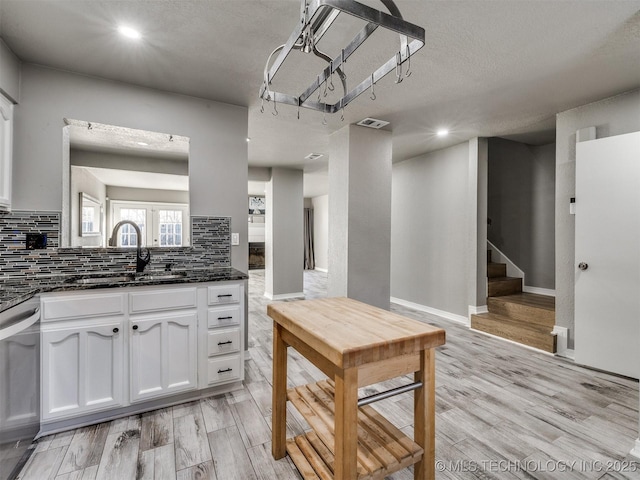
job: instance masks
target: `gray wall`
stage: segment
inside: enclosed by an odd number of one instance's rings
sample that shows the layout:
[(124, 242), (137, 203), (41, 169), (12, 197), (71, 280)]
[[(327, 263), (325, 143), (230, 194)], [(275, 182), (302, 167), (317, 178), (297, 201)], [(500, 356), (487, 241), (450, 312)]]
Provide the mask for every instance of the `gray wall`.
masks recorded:
[(129, 201), (178, 203), (189, 204), (189, 192), (176, 190), (163, 190), (140, 188), (135, 188), (112, 186), (107, 186), (107, 195), (110, 200), (122, 200)]
[(189, 167), (188, 160), (160, 158), (150, 156), (130, 155), (122, 153), (117, 153), (95, 152), (71, 148), (70, 153), (70, 161), (71, 165), (114, 169), (180, 175), (189, 175)]
[(382, 308), (389, 309), (390, 286), (390, 233), (391, 211), (391, 158), (392, 148), (390, 132), (349, 125), (332, 134), (330, 138), (329, 183), (329, 261), (328, 296), (344, 296)]
[(202, 99), (167, 93), (140, 87), (73, 74), (28, 64), (22, 64), (21, 103), (15, 110), (13, 208), (23, 210), (61, 210), (63, 203), (63, 117), (186, 136), (190, 138), (189, 181), (191, 215), (231, 217), (232, 231), (240, 233), (240, 245), (232, 248), (232, 265), (245, 272), (248, 266), (247, 243), (247, 108)]
[(476, 248), (470, 248), (470, 242), (476, 243), (475, 235), (469, 234), (476, 216), (469, 211), (470, 202), (469, 184), (470, 144), (466, 142), (461, 144), (398, 163), (393, 166), (391, 239), (391, 295), (396, 298), (467, 317), (469, 292), (468, 272), (475, 269)]
[(271, 168), (271, 180), (266, 185), (266, 211), (265, 218), (266, 222), (265, 255), (265, 294), (269, 297), (273, 297), (302, 294), (303, 288), (304, 243), (303, 238), (304, 199), (303, 194), (303, 171), (283, 168)]
[(488, 229), (488, 239), (524, 272), (527, 286), (549, 289), (555, 289), (555, 144), (540, 146), (532, 146), (521, 143), (493, 137), (489, 142), (488, 197), (488, 215), (492, 222)]
[(314, 211), (314, 242), (315, 264), (315, 268), (324, 271), (328, 271), (328, 225), (329, 221), (328, 217), (329, 199), (328, 195), (324, 195), (312, 198), (312, 203)]
[(556, 324), (569, 329), (569, 348), (573, 348), (574, 340), (574, 294), (575, 272), (575, 217), (569, 214), (569, 199), (575, 196), (575, 162), (576, 130), (592, 126), (596, 127), (597, 138), (601, 138), (640, 131), (640, 90), (636, 90), (557, 114), (556, 123), (556, 203), (555, 207), (556, 247)]
[(20, 63), (18, 59), (0, 37), (0, 92), (10, 99), (15, 103), (19, 103), (20, 98)]

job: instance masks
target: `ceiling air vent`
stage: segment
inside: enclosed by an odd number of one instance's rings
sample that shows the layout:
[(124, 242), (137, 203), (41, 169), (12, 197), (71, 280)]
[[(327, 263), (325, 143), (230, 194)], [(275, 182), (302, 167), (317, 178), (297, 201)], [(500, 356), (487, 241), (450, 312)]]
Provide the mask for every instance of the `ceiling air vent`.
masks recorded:
[(323, 155), (324, 154), (316, 153), (311, 153), (303, 158), (307, 159), (305, 160), (312, 160), (310, 161), (316, 160), (322, 157)]
[(357, 125), (377, 129), (379, 129), (389, 124), (389, 122), (372, 118), (366, 118), (357, 123)]

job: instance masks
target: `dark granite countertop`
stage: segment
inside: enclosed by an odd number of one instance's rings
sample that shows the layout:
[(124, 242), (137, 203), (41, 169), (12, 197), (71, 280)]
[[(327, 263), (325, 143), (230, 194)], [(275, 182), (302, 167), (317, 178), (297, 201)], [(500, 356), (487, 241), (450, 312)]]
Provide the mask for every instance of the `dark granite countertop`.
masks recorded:
[(25, 301), (40, 293), (81, 290), (174, 284), (199, 283), (222, 281), (244, 280), (248, 278), (247, 274), (230, 267), (213, 267), (204, 269), (174, 270), (170, 272), (162, 271), (147, 271), (142, 274), (137, 274), (133, 272), (116, 272), (29, 276), (11, 277), (0, 279), (0, 312)]

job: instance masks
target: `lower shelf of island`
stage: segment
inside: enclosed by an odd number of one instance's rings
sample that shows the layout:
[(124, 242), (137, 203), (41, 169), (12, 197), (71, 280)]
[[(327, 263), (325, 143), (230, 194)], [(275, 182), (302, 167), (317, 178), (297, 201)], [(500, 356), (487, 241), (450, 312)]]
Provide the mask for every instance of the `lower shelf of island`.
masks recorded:
[[(296, 387), (288, 390), (287, 397), (305, 419), (312, 430), (287, 441), (287, 452), (305, 480), (314, 479), (329, 480), (333, 479), (335, 446), (334, 429), (334, 384), (330, 381), (325, 380), (316, 383)], [(423, 449), (370, 406), (358, 407), (358, 434), (357, 463), (358, 479), (383, 479), (394, 472), (408, 467), (420, 461), (423, 455)]]

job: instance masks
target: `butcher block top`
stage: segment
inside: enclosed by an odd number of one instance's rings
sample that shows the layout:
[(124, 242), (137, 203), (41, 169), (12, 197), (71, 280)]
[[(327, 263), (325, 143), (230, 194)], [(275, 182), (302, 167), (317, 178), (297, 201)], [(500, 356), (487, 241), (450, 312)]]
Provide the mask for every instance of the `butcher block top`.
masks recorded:
[(414, 353), (445, 344), (445, 330), (351, 299), (339, 297), (268, 304), (267, 312), (274, 322), (302, 341), (338, 367), (344, 369)]

